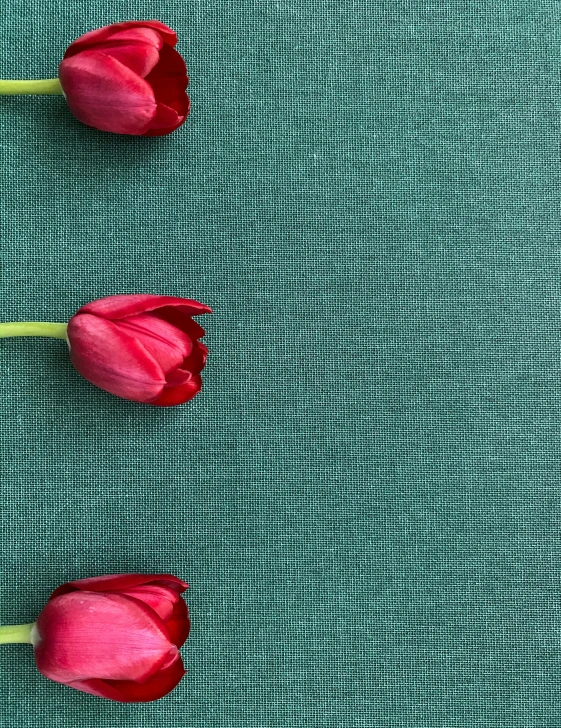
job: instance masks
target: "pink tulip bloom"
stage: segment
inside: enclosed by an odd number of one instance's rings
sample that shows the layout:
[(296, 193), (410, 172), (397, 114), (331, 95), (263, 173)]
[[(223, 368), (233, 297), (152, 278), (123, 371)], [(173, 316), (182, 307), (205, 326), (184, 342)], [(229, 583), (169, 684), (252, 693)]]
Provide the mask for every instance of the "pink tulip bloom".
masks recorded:
[(0, 627), (0, 643), (32, 643), (38, 669), (47, 678), (92, 695), (122, 702), (147, 702), (161, 698), (175, 688), (185, 673), (179, 650), (189, 635), (190, 627), (188, 608), (181, 595), (189, 585), (170, 574), (122, 574), (71, 581), (55, 589), (35, 623)]
[(210, 308), (194, 300), (150, 294), (126, 294), (106, 297), (86, 304), (66, 323), (37, 322), (37, 321), (0, 323), (0, 339), (23, 336), (46, 337), (66, 340), (70, 348), (70, 358), (75, 368), (91, 383), (104, 390), (122, 398), (158, 406), (173, 406), (189, 401), (202, 389), (201, 371), (205, 366), (208, 350), (199, 339), (206, 333), (191, 317), (212, 312)]
[(184, 60), (174, 48), (178, 40), (175, 32), (161, 22), (155, 20), (122, 22), (96, 29), (81, 36), (70, 44), (59, 67), (59, 81), (71, 112), (83, 123), (104, 131), (132, 135), (157, 136), (169, 134), (183, 124), (189, 112), (190, 104), (186, 91), (188, 78)]
[(75, 368), (89, 381), (102, 389), (125, 399), (161, 406), (178, 405), (191, 399), (201, 390), (202, 384), (200, 373), (205, 365), (208, 349), (198, 340), (206, 333), (191, 316), (211, 312), (210, 308), (194, 300), (146, 294), (111, 296), (86, 304), (69, 321), (67, 331), (71, 360)]

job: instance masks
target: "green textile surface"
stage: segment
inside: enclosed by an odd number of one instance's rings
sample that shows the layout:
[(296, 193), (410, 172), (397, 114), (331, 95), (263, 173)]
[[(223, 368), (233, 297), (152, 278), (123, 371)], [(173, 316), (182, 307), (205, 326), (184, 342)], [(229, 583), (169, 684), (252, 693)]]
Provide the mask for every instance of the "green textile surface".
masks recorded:
[(1, 340), (3, 513), (0, 525), (0, 623), (32, 621), (55, 586), (70, 579), (122, 571), (170, 571), (189, 581), (193, 631), (182, 652), (189, 673), (175, 692), (155, 704), (125, 705), (100, 700), (47, 681), (35, 670), (31, 647), (18, 645), (0, 647), (0, 726), (239, 728), (313, 727), (500, 728), (561, 727), (561, 376), (560, 103), (561, 5), (558, 1), (465, 2), (289, 0), (121, 0), (9, 0), (2, 14), (0, 78), (52, 77), (67, 44), (82, 32), (118, 20), (158, 18), (175, 28), (191, 74), (192, 115), (181, 130), (164, 139), (125, 138), (90, 130), (71, 118), (61, 97), (0, 99), (1, 320), (66, 320), (83, 302), (112, 293), (151, 292), (194, 297), (214, 307), (213, 315), (201, 319), (211, 353), (201, 395), (184, 407), (162, 410), (118, 400), (89, 385), (71, 368), (63, 341)]

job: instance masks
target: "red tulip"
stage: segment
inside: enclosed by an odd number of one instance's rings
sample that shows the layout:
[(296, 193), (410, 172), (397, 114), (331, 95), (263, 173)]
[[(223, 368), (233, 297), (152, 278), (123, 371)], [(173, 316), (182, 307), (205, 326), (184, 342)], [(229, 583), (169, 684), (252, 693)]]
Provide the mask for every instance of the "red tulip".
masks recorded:
[(200, 374), (205, 365), (208, 349), (199, 339), (206, 333), (191, 316), (212, 312), (210, 308), (194, 300), (148, 294), (113, 295), (91, 302), (79, 309), (68, 323), (34, 322), (0, 322), (0, 338), (25, 336), (48, 337), (66, 340), (70, 347), (71, 360), (77, 370), (89, 381), (102, 389), (125, 399), (161, 406), (169, 406), (181, 404), (191, 399), (201, 390), (202, 382)]
[(84, 579), (67, 583), (55, 590), (30, 631), (38, 670), (46, 677), (90, 694), (122, 702), (148, 702), (164, 696), (178, 684), (185, 672), (178, 649), (188, 637), (190, 625), (187, 607), (181, 596), (188, 584), (171, 575), (127, 574)]
[(183, 124), (189, 112), (189, 99), (185, 91), (188, 84), (188, 78), (184, 60), (174, 48), (177, 38), (175, 32), (159, 21), (130, 21), (111, 25), (86, 33), (70, 44), (59, 67), (59, 80), (71, 112), (83, 123), (104, 131), (131, 135), (158, 136), (168, 134)]
[(58, 78), (26, 80), (0, 80), (0, 95), (64, 94), (71, 112), (83, 123), (101, 130), (123, 134), (146, 136), (159, 136), (168, 134), (183, 124), (189, 112), (190, 104), (186, 91), (188, 78), (184, 60), (174, 48), (178, 39), (175, 32), (161, 22), (154, 21), (131, 21), (114, 24), (86, 33), (77, 39), (68, 47), (60, 64)]
[(89, 381), (102, 389), (125, 399), (161, 406), (178, 405), (191, 399), (201, 390), (202, 384), (200, 373), (205, 365), (208, 349), (198, 340), (206, 333), (191, 316), (211, 312), (210, 308), (194, 300), (146, 294), (112, 296), (94, 301), (82, 307), (69, 321), (66, 333), (70, 348), (70, 357), (75, 368)]

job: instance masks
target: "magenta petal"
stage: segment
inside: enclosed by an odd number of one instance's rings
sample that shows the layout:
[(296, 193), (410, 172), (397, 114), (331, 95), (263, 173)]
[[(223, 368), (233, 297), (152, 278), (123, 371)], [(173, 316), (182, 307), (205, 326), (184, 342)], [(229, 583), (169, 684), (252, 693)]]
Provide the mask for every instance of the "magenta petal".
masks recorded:
[(150, 402), (159, 395), (165, 384), (164, 374), (160, 366), (138, 341), (121, 330), (113, 322), (87, 314), (77, 314), (70, 319), (67, 330), (71, 361), (78, 372), (93, 384), (104, 390), (123, 398), (141, 402)]
[(119, 44), (127, 45), (132, 43), (150, 46), (159, 51), (164, 45), (163, 38), (156, 30), (145, 27), (138, 27), (134, 28), (128, 28), (111, 34), (107, 40), (96, 43), (96, 48), (102, 49)]
[(67, 58), (87, 48), (101, 44), (109, 40), (116, 35), (124, 32), (131, 31), (138, 32), (146, 28), (156, 31), (166, 45), (173, 47), (177, 41), (177, 36), (173, 30), (161, 22), (152, 20), (153, 21), (131, 21), (109, 25), (86, 33), (75, 40), (69, 45), (63, 58)]
[(184, 600), (181, 598), (175, 603), (172, 615), (165, 622), (171, 640), (178, 648), (182, 646), (189, 636), (190, 630), (190, 623), (188, 607)]
[(183, 308), (179, 306), (166, 306), (154, 311), (153, 315), (158, 317), (172, 324), (184, 332), (193, 341), (203, 337), (206, 331), (190, 316), (186, 316)]
[(151, 45), (136, 43), (138, 44), (128, 43), (130, 44), (108, 45), (104, 46), (100, 51), (105, 54), (110, 56), (142, 78), (144, 78), (149, 74), (159, 61), (159, 51)]
[(166, 374), (166, 383), (165, 387), (171, 387), (175, 388), (186, 383), (191, 379), (193, 375), (192, 371), (177, 367), (171, 371)]
[(154, 611), (135, 599), (119, 594), (78, 591), (59, 596), (47, 602), (36, 623), (37, 639), (33, 647), (38, 668), (45, 676), (56, 681), (66, 683), (89, 678), (99, 678), (113, 680), (147, 680), (170, 661), (177, 652), (176, 646), (170, 642), (169, 635), (163, 623)]
[(130, 681), (114, 681), (94, 679), (71, 682), (68, 686), (95, 696), (121, 702), (149, 702), (162, 698), (177, 686), (185, 674), (185, 670), (180, 655), (167, 669), (158, 671), (158, 672), (146, 682), (141, 684)]
[(178, 367), (191, 352), (193, 347), (191, 339), (181, 330), (169, 323), (151, 314), (141, 314), (136, 316), (120, 319), (117, 324), (121, 330), (136, 338), (158, 363), (165, 374)]
[[(208, 353), (207, 347), (202, 342), (196, 342), (191, 353), (184, 361), (181, 365), (182, 369), (186, 369), (194, 373), (200, 373), (205, 366)], [(166, 383), (169, 384), (169, 375), (166, 378)]]
[(141, 601), (154, 610), (165, 623), (172, 615), (175, 602), (181, 598), (177, 593), (160, 586), (154, 585), (142, 585), (119, 591), (119, 593), (132, 597)]
[(161, 394), (156, 399), (151, 402), (152, 405), (166, 407), (179, 405), (191, 400), (201, 391), (202, 385), (202, 380), (199, 374), (195, 374), (187, 382), (178, 386), (165, 387)]
[(186, 116), (189, 110), (188, 105), (189, 101), (185, 92), (189, 82), (185, 60), (175, 49), (165, 46), (159, 51), (159, 62), (145, 79), (153, 89), (157, 101), (175, 109), (178, 113)]
[(67, 593), (76, 590), (96, 591), (99, 592), (124, 590), (146, 584), (155, 584), (159, 586), (163, 586), (179, 594), (184, 592), (188, 588), (188, 584), (180, 579), (170, 574), (113, 574), (76, 580), (69, 582), (58, 587), (51, 595), (51, 599), (61, 594)]
[(87, 50), (62, 61), (59, 67), (59, 78), (70, 111), (83, 123), (101, 130), (123, 134), (142, 135), (149, 127), (157, 112), (157, 105), (152, 88), (145, 80), (114, 58), (97, 50)]
[(149, 128), (144, 134), (144, 136), (162, 136), (170, 133), (179, 127), (185, 120), (187, 113), (181, 115), (174, 109), (158, 101), (156, 114), (152, 120)]
[(191, 316), (212, 312), (209, 307), (194, 300), (168, 296), (162, 296), (154, 294), (120, 294), (95, 300), (81, 307), (77, 313), (91, 313), (112, 320), (118, 320), (122, 318), (152, 311), (164, 307), (181, 307), (184, 315)]

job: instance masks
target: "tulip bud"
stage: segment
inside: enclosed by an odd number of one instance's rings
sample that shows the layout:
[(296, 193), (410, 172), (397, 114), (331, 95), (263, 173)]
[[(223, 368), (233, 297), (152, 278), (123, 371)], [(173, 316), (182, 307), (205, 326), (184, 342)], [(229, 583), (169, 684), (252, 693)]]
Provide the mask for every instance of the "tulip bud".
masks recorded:
[(186, 583), (171, 575), (124, 574), (84, 579), (67, 583), (55, 590), (34, 624), (0, 628), (0, 642), (30, 642), (33, 646), (37, 667), (45, 677), (83, 692), (121, 702), (148, 702), (162, 697), (174, 689), (186, 672), (178, 650), (188, 637), (190, 626), (187, 606), (180, 595), (188, 588)]
[(161, 22), (154, 21), (130, 21), (109, 25), (84, 34), (69, 45), (59, 66), (59, 78), (33, 81), (0, 81), (0, 94), (64, 94), (70, 111), (83, 123), (100, 130), (122, 134), (146, 136), (159, 136), (169, 134), (183, 124), (189, 112), (190, 104), (186, 91), (188, 78), (184, 60), (174, 47), (178, 41), (175, 32)]
[(206, 332), (191, 318), (196, 315), (211, 312), (210, 308), (194, 300), (147, 294), (109, 296), (86, 304), (65, 324), (30, 322), (0, 324), (0, 337), (19, 336), (49, 336), (68, 339), (72, 364), (91, 383), (104, 390), (122, 398), (158, 406), (171, 406), (188, 402), (202, 389), (201, 371), (205, 366), (208, 350), (199, 340)]

